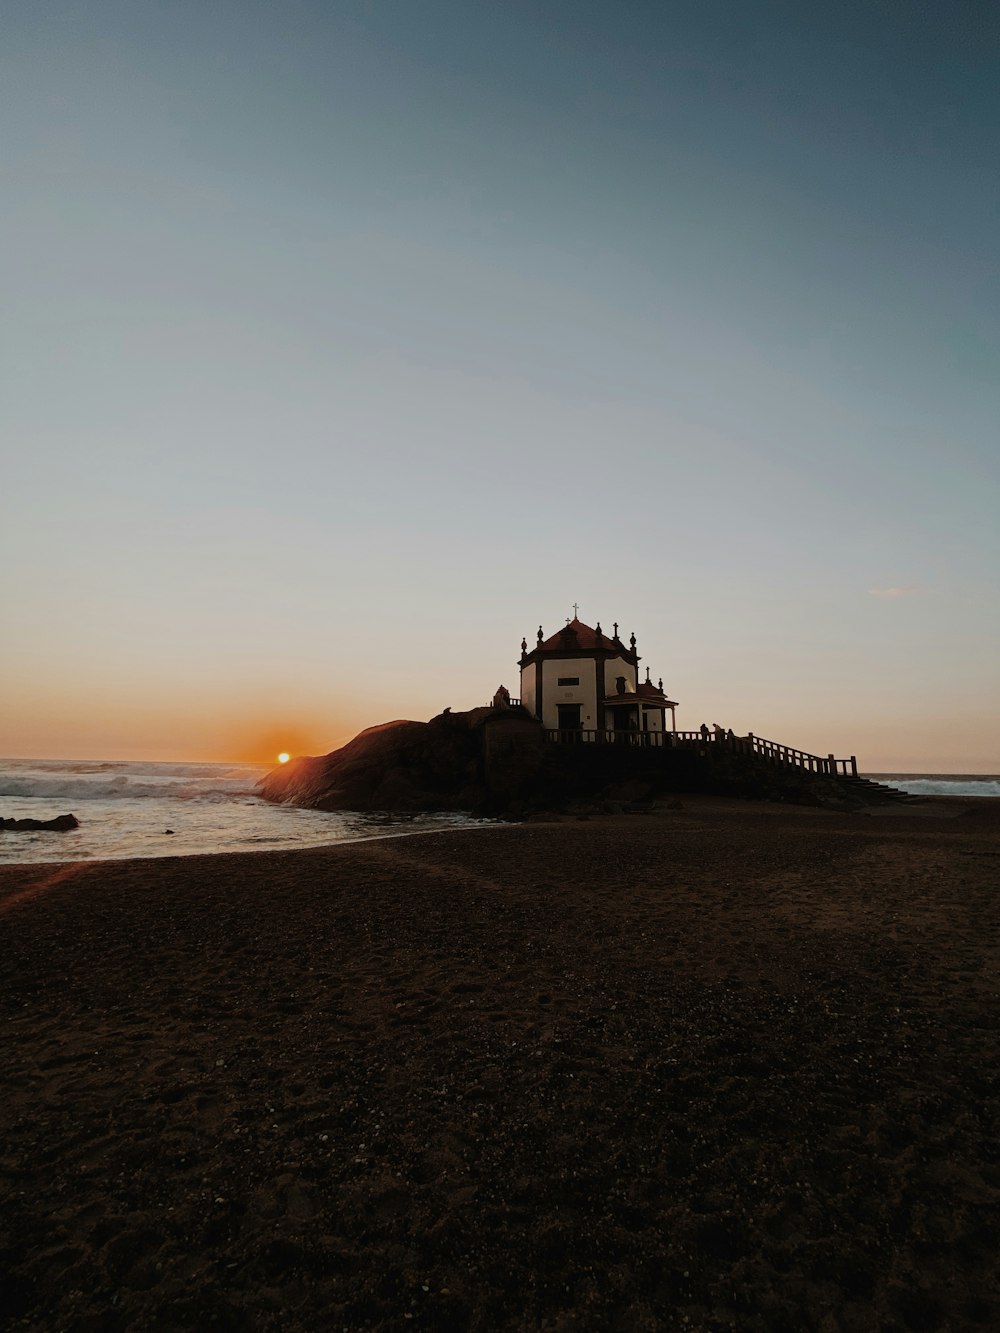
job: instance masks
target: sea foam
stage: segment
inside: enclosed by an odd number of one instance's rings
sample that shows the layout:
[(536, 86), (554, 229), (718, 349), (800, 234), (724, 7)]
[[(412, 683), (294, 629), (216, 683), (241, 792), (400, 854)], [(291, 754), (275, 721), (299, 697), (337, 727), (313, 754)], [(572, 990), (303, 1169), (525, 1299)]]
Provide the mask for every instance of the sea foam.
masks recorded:
[(866, 774), (874, 779), (913, 795), (927, 796), (987, 797), (1000, 798), (1000, 777), (991, 775), (924, 775), (902, 774)]

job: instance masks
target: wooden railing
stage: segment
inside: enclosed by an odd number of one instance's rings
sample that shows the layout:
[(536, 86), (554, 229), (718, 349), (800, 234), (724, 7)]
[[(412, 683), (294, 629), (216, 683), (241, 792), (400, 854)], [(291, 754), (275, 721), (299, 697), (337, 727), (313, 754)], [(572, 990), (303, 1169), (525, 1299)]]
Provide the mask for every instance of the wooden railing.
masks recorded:
[(831, 776), (857, 777), (857, 763), (856, 756), (840, 759), (831, 754), (819, 756), (761, 738), (750, 732), (746, 738), (736, 738), (735, 742), (727, 743), (745, 746), (749, 751), (779, 764), (805, 768), (811, 771)]
[(720, 747), (735, 753), (752, 754), (778, 765), (802, 768), (815, 773), (830, 776), (857, 777), (857, 762), (855, 756), (839, 759), (832, 754), (820, 756), (749, 734), (745, 736), (736, 736), (721, 732), (711, 732), (706, 736), (700, 731), (642, 731), (575, 729), (545, 729), (546, 740), (561, 744), (604, 744), (646, 749), (669, 749), (693, 746)]
[(573, 729), (547, 729), (545, 734), (547, 740), (563, 744), (602, 744), (640, 748), (664, 749), (672, 748), (688, 739), (701, 740), (698, 732), (691, 733), (650, 731), (602, 730), (577, 728)]
[(546, 729), (546, 740), (564, 744), (593, 744), (598, 743), (611, 744), (615, 743), (637, 745), (653, 733), (599, 731), (594, 729), (577, 728), (573, 729)]

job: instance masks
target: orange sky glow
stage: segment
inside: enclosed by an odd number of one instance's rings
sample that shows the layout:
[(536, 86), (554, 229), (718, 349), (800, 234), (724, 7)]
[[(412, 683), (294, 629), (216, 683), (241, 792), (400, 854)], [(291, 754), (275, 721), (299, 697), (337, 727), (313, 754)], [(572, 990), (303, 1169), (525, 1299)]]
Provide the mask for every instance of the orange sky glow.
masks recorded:
[[(516, 694), (518, 683), (514, 654), (495, 653), (496, 662), (481, 648), (482, 658), (475, 666), (455, 664), (454, 680), (401, 668), (396, 679), (380, 678), (373, 690), (356, 684), (353, 707), (334, 701), (351, 693), (350, 681), (321, 673), (311, 682), (299, 680), (294, 708), (279, 689), (264, 689), (251, 680), (222, 688), (209, 674), (203, 689), (160, 675), (148, 689), (122, 679), (105, 686), (95, 679), (77, 681), (73, 693), (42, 677), (20, 684), (20, 709), (0, 720), (0, 753), (12, 757), (241, 762), (277, 765), (279, 754), (323, 754), (340, 746), (365, 727), (402, 717), (425, 720), (445, 707), (468, 708), (485, 702), (502, 681)], [(654, 673), (674, 679), (673, 697), (680, 699), (678, 726), (683, 729), (715, 721), (818, 753), (857, 754), (861, 768), (870, 771), (993, 772), (997, 767), (991, 731), (956, 708), (932, 710), (915, 722), (907, 701), (893, 698), (890, 683), (846, 703), (821, 688), (819, 680), (800, 681), (793, 664), (780, 673), (774, 666), (743, 682), (722, 672), (706, 680), (702, 661), (674, 668), (654, 646), (648, 658)]]

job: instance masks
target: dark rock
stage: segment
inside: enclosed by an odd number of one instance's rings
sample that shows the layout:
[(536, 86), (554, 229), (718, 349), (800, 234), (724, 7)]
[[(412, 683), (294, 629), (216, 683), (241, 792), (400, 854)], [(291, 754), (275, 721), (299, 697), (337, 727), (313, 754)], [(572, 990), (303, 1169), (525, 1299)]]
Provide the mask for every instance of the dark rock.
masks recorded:
[(79, 827), (79, 822), (73, 814), (66, 814), (47, 820), (39, 820), (31, 818), (16, 819), (12, 818), (0, 818), (0, 830), (13, 831), (69, 831)]
[(662, 801), (686, 792), (818, 806), (859, 801), (859, 793), (832, 777), (772, 762), (725, 744), (653, 748), (590, 744), (562, 745), (545, 743), (543, 727), (522, 706), (444, 712), (426, 723), (400, 720), (367, 729), (342, 748), (325, 756), (297, 758), (268, 774), (257, 787), (263, 799), (315, 809), (407, 813), (437, 810), (459, 810), (514, 819), (558, 811), (573, 818), (621, 811), (638, 814), (663, 809)]
[(426, 723), (401, 720), (367, 729), (342, 748), (322, 757), (302, 757), (269, 773), (257, 787), (266, 800), (325, 810), (393, 811), (398, 813), (453, 809), (503, 814), (530, 796), (533, 779), (543, 761), (542, 727), (520, 706), (501, 709), (483, 708), (461, 713), (446, 711)]
[(607, 788), (605, 794), (609, 800), (627, 805), (646, 800), (653, 794), (653, 785), (648, 781), (632, 779), (626, 781), (613, 784)]

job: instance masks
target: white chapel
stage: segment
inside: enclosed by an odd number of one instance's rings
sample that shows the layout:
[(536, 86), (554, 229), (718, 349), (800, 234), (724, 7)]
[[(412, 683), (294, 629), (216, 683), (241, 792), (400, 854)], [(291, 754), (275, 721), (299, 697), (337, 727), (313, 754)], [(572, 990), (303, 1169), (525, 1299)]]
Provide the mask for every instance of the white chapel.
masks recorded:
[(603, 633), (599, 622), (593, 629), (575, 616), (561, 629), (546, 639), (539, 625), (536, 644), (529, 653), (526, 639), (522, 639), (520, 663), (520, 703), (549, 730), (563, 732), (593, 732), (595, 737), (606, 732), (659, 733), (676, 730), (675, 711), (677, 703), (665, 696), (662, 678), (654, 686), (647, 667), (645, 682), (638, 679), (640, 657), (636, 651), (636, 636), (632, 633), (627, 645), (620, 640), (617, 622), (610, 637)]

